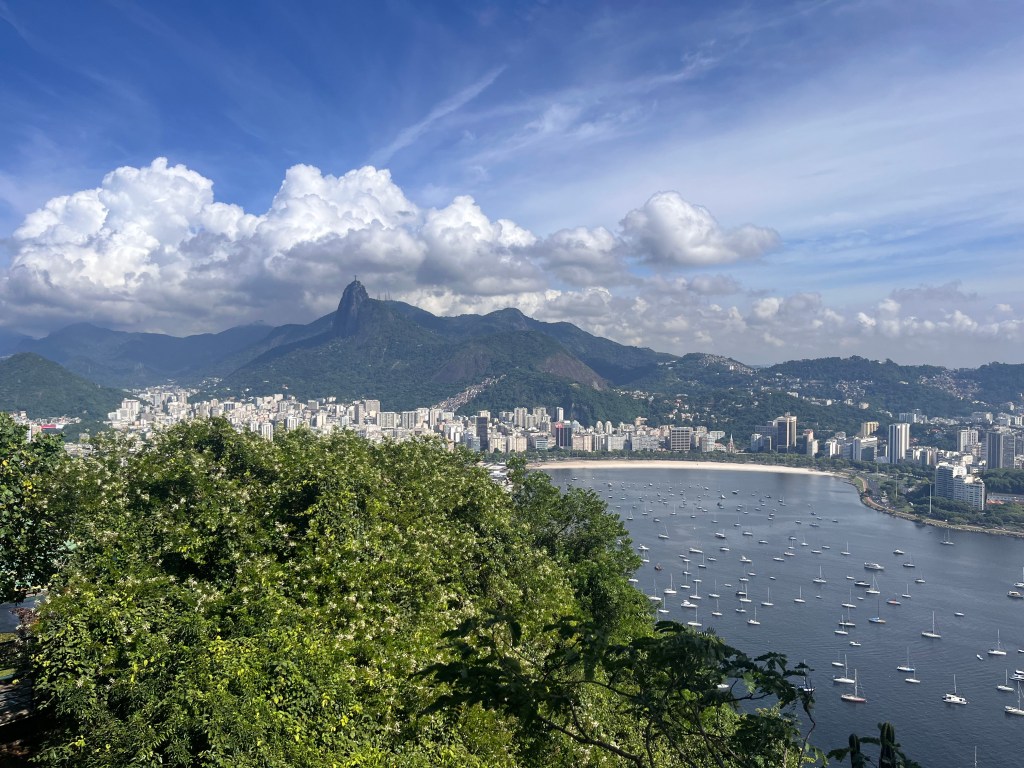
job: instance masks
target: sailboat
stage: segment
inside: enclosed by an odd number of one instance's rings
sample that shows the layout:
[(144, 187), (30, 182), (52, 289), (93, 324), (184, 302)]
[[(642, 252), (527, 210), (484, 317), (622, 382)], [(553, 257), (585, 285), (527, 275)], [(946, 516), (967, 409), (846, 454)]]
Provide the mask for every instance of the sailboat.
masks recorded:
[(693, 619), (687, 622), (687, 625), (694, 628), (702, 628), (702, 623), (697, 620), (697, 614), (695, 610)]
[(770, 587), (768, 587), (767, 593), (767, 599), (761, 603), (762, 606), (771, 607), (775, 604), (771, 602), (770, 595)]
[(840, 657), (841, 653), (837, 651), (837, 660), (832, 661), (831, 664), (834, 667), (844, 667), (844, 662)]
[[(805, 668), (803, 675), (803, 684), (798, 687), (801, 692), (809, 694), (813, 694), (815, 689), (808, 673)], [(804, 662), (804, 666), (806, 666), (806, 662)]]
[[(1020, 589), (1024, 589), (1024, 579), (1021, 579), (1023, 580), (1014, 584), (1014, 587)], [(1024, 577), (1024, 568), (1022, 568), (1022, 577)]]
[(673, 578), (670, 573), (670, 587), (663, 589), (663, 594), (668, 595), (675, 595), (678, 593), (673, 586)]
[(855, 681), (848, 676), (848, 666), (845, 657), (842, 665), (844, 668), (844, 673), (839, 676), (833, 676), (833, 683), (838, 684), (853, 684)]
[(859, 695), (859, 686), (857, 678), (857, 672), (855, 669), (854, 682), (854, 690), (853, 694), (847, 693), (841, 695), (841, 700), (853, 703), (866, 703), (867, 699)]
[(958, 694), (956, 688), (956, 679), (954, 673), (953, 678), (953, 687), (954, 689), (952, 693), (945, 693), (942, 700), (946, 703), (960, 705), (965, 705), (969, 703), (966, 698)]
[(943, 545), (947, 545), (949, 546), (954, 545), (954, 542), (950, 540), (949, 535), (949, 530), (948, 527), (945, 531), (943, 542), (939, 542)]
[(848, 556), (852, 553), (849, 551), (849, 544), (847, 540), (845, 549), (840, 554), (844, 556)]
[(708, 593), (708, 597), (712, 599), (717, 599), (721, 596), (717, 593), (717, 578), (715, 581), (715, 591), (713, 592)]
[(839, 627), (834, 630), (834, 634), (842, 636), (847, 636), (849, 633), (845, 628), (846, 621), (845, 616), (841, 616), (839, 623)]
[(917, 566), (913, 563), (912, 559), (912, 556), (908, 555), (908, 561), (902, 564), (904, 568), (914, 568)]
[(909, 587), (909, 583), (907, 583), (906, 590), (901, 596), (904, 599), (911, 599), (911, 596)]
[(715, 617), (720, 617), (723, 615), (720, 610), (719, 603), (718, 599), (716, 599), (716, 605), (715, 609), (710, 614)]
[(910, 673), (915, 673), (915, 668), (910, 664), (909, 655), (909, 645), (907, 651), (907, 657), (905, 665), (898, 665), (896, 668), (898, 671)]
[(819, 577), (812, 579), (812, 583), (821, 584), (827, 583), (822, 574), (822, 568), (823, 567), (819, 566)]
[(800, 587), (799, 590), (798, 597), (793, 599), (794, 603), (799, 603), (801, 604), (806, 603), (806, 600), (802, 598), (802, 587)]
[(1022, 708), (1021, 699), (1021, 689), (1018, 681), (1017, 690), (1017, 694), (1018, 702), (1016, 707), (1009, 705), (1004, 706), (1004, 712), (1009, 715), (1024, 716), (1024, 708)]
[(1004, 684), (998, 684), (996, 689), (1004, 692), (1013, 692), (1014, 688), (1009, 685), (1009, 681), (1008, 670), (1005, 670), (1004, 675)]
[(992, 648), (987, 651), (987, 654), (991, 656), (1005, 656), (1007, 652), (1003, 648), (1001, 642), (999, 634), (999, 630), (997, 628), (997, 643), (995, 648)]
[(875, 595), (880, 594), (880, 590), (878, 589), (876, 577), (872, 577), (872, 581), (870, 587), (864, 591), (867, 594), (871, 594)]
[(933, 610), (932, 621), (932, 626), (930, 631), (926, 630), (921, 632), (921, 636), (932, 639), (940, 639), (941, 635), (935, 631), (935, 613)]
[(870, 623), (877, 624), (885, 624), (886, 620), (880, 616), (880, 599), (876, 601), (876, 615), (868, 619)]
[(757, 616), (756, 611), (756, 605), (754, 608), (754, 614), (753, 618), (747, 620), (748, 625), (760, 625), (760, 623), (755, 616)]
[(853, 603), (852, 587), (850, 590), (849, 602), (841, 603), (842, 607), (849, 609), (855, 609), (857, 605)]

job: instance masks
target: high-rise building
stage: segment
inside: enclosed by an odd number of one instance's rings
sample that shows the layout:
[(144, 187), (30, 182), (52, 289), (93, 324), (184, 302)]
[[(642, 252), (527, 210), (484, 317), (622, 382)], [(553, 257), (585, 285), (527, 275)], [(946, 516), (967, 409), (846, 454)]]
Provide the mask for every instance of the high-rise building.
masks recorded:
[(564, 409), (561, 407), (555, 407), (555, 413), (554, 420), (557, 422), (563, 422), (565, 418), (564, 415)]
[(875, 433), (879, 429), (880, 425), (878, 421), (867, 421), (861, 423), (858, 433), (858, 437), (868, 437)]
[(958, 431), (958, 437), (957, 448), (958, 452), (964, 453), (969, 452), (971, 447), (979, 443), (979, 434), (977, 429), (964, 429)]
[(486, 453), (490, 451), (489, 430), (490, 419), (489, 415), (483, 415), (487, 412), (483, 412), (475, 418), (475, 435), (479, 443), (479, 451)]
[(690, 427), (678, 426), (672, 426), (669, 431), (669, 451), (681, 451), (686, 452), (690, 451), (692, 444), (692, 430)]
[(776, 418), (773, 423), (774, 427), (774, 435), (775, 449), (780, 452), (789, 450), (796, 447), (797, 439), (797, 417), (787, 413), (783, 416)]
[(553, 425), (552, 429), (555, 447), (562, 449), (570, 449), (572, 446), (572, 426), (559, 421)]
[(1013, 468), (1014, 460), (1016, 453), (1016, 439), (1012, 432), (1004, 429), (995, 429), (987, 432), (985, 441), (986, 449), (986, 465), (988, 469), (1005, 468)]
[(964, 477), (966, 474), (966, 468), (962, 465), (956, 465), (945, 462), (941, 462), (936, 466), (934, 474), (934, 481), (935, 485), (934, 494), (939, 497), (953, 499), (953, 482), (955, 477)]
[(910, 423), (895, 423), (889, 425), (888, 432), (888, 455), (889, 463), (893, 464), (901, 462), (905, 459), (910, 446)]

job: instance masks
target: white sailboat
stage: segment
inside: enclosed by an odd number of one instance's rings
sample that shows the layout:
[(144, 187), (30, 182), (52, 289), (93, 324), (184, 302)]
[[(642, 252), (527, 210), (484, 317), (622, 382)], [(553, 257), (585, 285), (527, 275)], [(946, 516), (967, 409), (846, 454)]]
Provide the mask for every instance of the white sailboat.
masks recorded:
[(822, 568), (823, 567), (819, 566), (819, 576), (811, 581), (816, 584), (823, 584), (827, 583), (823, 576), (822, 572)]
[(869, 622), (875, 624), (885, 624), (886, 620), (880, 616), (880, 598), (876, 602), (876, 615), (868, 619)]
[(1009, 685), (1009, 679), (1008, 670), (1004, 670), (1004, 684), (999, 684), (996, 686), (998, 691), (1007, 692), (1013, 692), (1014, 688)]
[(909, 645), (907, 648), (907, 654), (906, 663), (903, 665), (898, 665), (896, 668), (898, 671), (910, 673), (915, 673), (915, 668), (910, 664), (909, 653)]
[(663, 589), (663, 594), (668, 595), (676, 595), (677, 592), (673, 585), (673, 578), (670, 573), (670, 587)]
[(988, 650), (987, 654), (991, 656), (1006, 656), (1006, 651), (1002, 646), (998, 628), (997, 631), (997, 643), (995, 647)]
[(793, 600), (794, 603), (799, 603), (801, 604), (806, 603), (806, 600), (802, 598), (802, 587), (799, 587), (798, 597)]
[(754, 614), (753, 618), (747, 620), (748, 625), (760, 625), (760, 623), (755, 616), (757, 616), (756, 611), (756, 605), (754, 608)]
[(932, 619), (932, 626), (930, 631), (926, 630), (921, 632), (921, 636), (932, 639), (940, 639), (941, 635), (935, 631), (935, 613), (933, 610)]
[(840, 554), (844, 556), (848, 556), (852, 553), (849, 551), (849, 544), (847, 540), (845, 549)]
[(953, 687), (954, 689), (952, 693), (946, 693), (942, 696), (945, 703), (959, 705), (964, 705), (968, 704), (967, 699), (957, 693), (955, 673), (953, 676)]
[(715, 609), (710, 614), (715, 617), (720, 617), (724, 614), (720, 611), (719, 602), (716, 598), (716, 605)]
[(1018, 681), (1017, 690), (1017, 696), (1018, 700), (1016, 708), (1011, 705), (1004, 706), (1004, 712), (1009, 715), (1024, 716), (1024, 708), (1022, 708), (1021, 699), (1021, 689)]
[(844, 659), (843, 665), (844, 669), (844, 673), (839, 676), (833, 676), (833, 684), (853, 684), (855, 680), (848, 676), (848, 668), (846, 660)]
[(765, 601), (762, 601), (761, 605), (767, 607), (771, 607), (775, 604), (771, 602), (770, 593), (770, 587), (768, 587), (767, 592), (767, 597)]

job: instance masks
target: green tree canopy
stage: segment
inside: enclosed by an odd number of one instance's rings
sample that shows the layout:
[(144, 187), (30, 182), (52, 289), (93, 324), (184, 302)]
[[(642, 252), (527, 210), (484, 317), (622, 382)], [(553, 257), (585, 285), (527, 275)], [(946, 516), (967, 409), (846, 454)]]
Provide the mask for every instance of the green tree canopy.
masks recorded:
[(544, 475), (514, 467), (507, 489), (493, 483), (471, 455), (428, 441), (373, 445), (345, 431), (323, 438), (301, 430), (270, 443), (216, 420), (177, 426), (148, 446), (107, 440), (68, 477), (66, 495), (76, 509), (75, 547), (40, 610), (36, 648), (37, 692), (54, 723), (41, 761), (52, 766), (565, 766), (680, 765), (797, 765), (805, 748), (789, 714), (800, 701), (781, 656), (748, 659), (716, 638), (670, 623), (654, 628), (646, 598), (626, 582), (637, 563), (625, 530), (593, 492), (559, 492)]
[(22, 600), (31, 587), (46, 584), (66, 550), (69, 522), (59, 489), (59, 477), (67, 462), (61, 438), (53, 436), (38, 435), (31, 441), (27, 440), (27, 427), (17, 423), (6, 413), (0, 413), (0, 601)]

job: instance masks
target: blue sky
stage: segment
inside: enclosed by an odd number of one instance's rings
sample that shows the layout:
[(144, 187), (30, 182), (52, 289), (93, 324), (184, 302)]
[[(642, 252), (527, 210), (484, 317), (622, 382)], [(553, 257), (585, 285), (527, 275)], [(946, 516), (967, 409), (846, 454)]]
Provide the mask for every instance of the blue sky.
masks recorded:
[(1024, 253), (1024, 7), (1012, 2), (570, 3), (47, 3), (0, 1), (0, 300), (6, 329), (39, 335), (76, 320), (179, 334), (222, 329), (242, 322), (304, 322), (333, 309), (346, 282), (357, 272), (368, 288), (442, 313), (483, 312), (512, 304), (541, 319), (568, 320), (610, 338), (673, 352), (710, 351), (757, 363), (841, 353), (952, 365), (1024, 361)]

